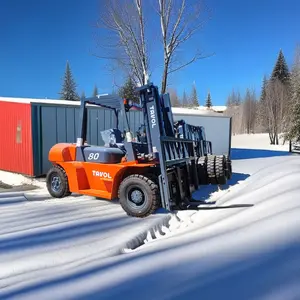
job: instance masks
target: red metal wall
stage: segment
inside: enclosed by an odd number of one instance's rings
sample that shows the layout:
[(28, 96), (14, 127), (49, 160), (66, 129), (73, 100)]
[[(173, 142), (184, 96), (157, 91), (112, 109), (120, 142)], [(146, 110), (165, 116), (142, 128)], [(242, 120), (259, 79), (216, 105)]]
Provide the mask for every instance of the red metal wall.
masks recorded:
[(29, 175), (33, 175), (33, 162), (32, 139), (31, 116), (31, 107), (30, 103), (21, 103), (1, 101), (0, 98), (0, 170), (2, 170)]

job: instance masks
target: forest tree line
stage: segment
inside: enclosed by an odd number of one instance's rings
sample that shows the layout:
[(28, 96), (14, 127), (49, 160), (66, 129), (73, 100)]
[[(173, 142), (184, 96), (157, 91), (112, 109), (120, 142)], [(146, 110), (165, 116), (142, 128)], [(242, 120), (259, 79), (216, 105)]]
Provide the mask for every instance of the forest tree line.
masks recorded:
[(294, 139), (300, 137), (300, 48), (297, 47), (292, 65), (290, 69), (287, 64), (282, 50), (279, 51), (278, 57), (270, 76), (264, 75), (259, 98), (253, 89), (247, 89), (243, 98), (238, 91), (233, 90), (228, 97), (226, 104), (227, 108), (225, 114), (232, 117), (232, 134), (268, 133), (269, 135), (271, 144), (279, 144), (279, 140), (282, 136), (284, 142), (289, 139)]

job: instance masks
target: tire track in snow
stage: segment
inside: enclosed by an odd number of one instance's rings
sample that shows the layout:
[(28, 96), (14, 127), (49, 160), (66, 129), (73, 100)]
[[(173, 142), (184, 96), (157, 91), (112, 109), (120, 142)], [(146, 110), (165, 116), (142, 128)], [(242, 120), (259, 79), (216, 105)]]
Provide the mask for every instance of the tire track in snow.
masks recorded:
[[(155, 223), (165, 218), (165, 215), (154, 215), (146, 219), (129, 218), (119, 205), (103, 203), (97, 199), (93, 200), (76, 197), (58, 201), (52, 198), (45, 201), (25, 201), (13, 203), (13, 199), (11, 195), (7, 204), (2, 200), (2, 208), (10, 207), (1, 211), (4, 218), (0, 219), (0, 227), (2, 231), (0, 238), (0, 288), (5, 289), (30, 282), (40, 278), (49, 278), (64, 270), (74, 268), (94, 260), (98, 261), (110, 257), (120, 255), (130, 237), (136, 235), (145, 228), (152, 228)], [(78, 232), (84, 223), (93, 223), (99, 227), (88, 231)], [(55, 209), (50, 217), (44, 217), (45, 211)], [(73, 233), (67, 234), (64, 233), (74, 226)], [(14, 215), (13, 227), (8, 221)], [(34, 198), (38, 199), (43, 196), (39, 195)], [(17, 217), (19, 213), (20, 217), (19, 224)], [(43, 216), (39, 218), (39, 210)], [(75, 232), (79, 237), (73, 236)], [(72, 209), (72, 213), (67, 212)], [(106, 227), (105, 222), (109, 222)]]

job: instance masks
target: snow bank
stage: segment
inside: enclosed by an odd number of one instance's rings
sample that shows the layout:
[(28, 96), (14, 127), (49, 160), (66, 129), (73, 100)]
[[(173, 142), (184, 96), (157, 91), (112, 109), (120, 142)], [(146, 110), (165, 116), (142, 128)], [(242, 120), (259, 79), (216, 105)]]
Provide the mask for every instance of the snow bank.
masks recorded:
[(40, 188), (45, 188), (45, 184), (44, 180), (39, 180), (31, 178), (29, 178), (23, 175), (15, 173), (9, 172), (4, 171), (0, 170), (0, 181), (6, 184), (13, 186), (28, 185), (32, 185), (36, 186)]

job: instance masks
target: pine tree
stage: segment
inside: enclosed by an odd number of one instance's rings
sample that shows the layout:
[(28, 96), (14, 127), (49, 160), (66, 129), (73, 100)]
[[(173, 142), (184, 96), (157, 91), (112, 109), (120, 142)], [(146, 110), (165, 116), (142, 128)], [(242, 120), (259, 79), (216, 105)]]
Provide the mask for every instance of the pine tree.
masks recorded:
[(275, 65), (272, 72), (271, 79), (271, 80), (278, 79), (283, 83), (286, 83), (289, 79), (289, 72), (287, 64), (285, 58), (281, 49), (280, 49), (278, 57)]
[(98, 93), (98, 89), (96, 85), (94, 87), (93, 93), (93, 97), (98, 97), (96, 96), (100, 93)]
[(300, 47), (298, 46), (296, 50), (296, 53), (293, 66), (291, 72), (291, 101), (292, 105), (291, 114), (291, 123), (287, 137), (287, 138), (292, 139), (297, 139), (297, 141), (300, 137)]
[(197, 93), (196, 87), (197, 86), (193, 85), (190, 99), (190, 103), (191, 107), (198, 107), (199, 105), (199, 103)]
[(260, 102), (263, 103), (264, 103), (266, 95), (266, 90), (268, 79), (267, 81), (267, 77), (268, 76), (264, 75), (263, 80), (261, 92), (260, 98)]
[(131, 100), (135, 103), (139, 103), (140, 100), (139, 97), (138, 93), (136, 91), (136, 86), (134, 82), (131, 78), (132, 77), (128, 77), (126, 81), (123, 86), (119, 89), (119, 93), (120, 97), (124, 98)]
[(292, 140), (295, 139), (298, 141), (300, 137), (300, 102), (296, 102), (298, 103), (294, 104), (293, 110), (292, 121), (292, 125), (288, 135), (288, 138)]
[(211, 96), (210, 92), (208, 92), (207, 98), (205, 104), (205, 105), (207, 108), (211, 108), (212, 107), (212, 103)]
[(81, 95), (81, 98), (86, 98), (85, 92), (83, 91)]
[(268, 129), (267, 118), (266, 113), (267, 115), (266, 108), (266, 91), (268, 83), (268, 80), (266, 75), (264, 75), (262, 85), (260, 97), (257, 106), (258, 106), (257, 111), (257, 122), (260, 127), (262, 132), (266, 132)]
[(65, 100), (76, 101), (80, 100), (80, 99), (76, 91), (76, 88), (77, 86), (73, 78), (73, 77), (70, 66), (68, 61), (67, 61), (64, 78), (62, 88), (60, 93), (59, 94), (61, 95), (60, 99)]
[(185, 107), (189, 107), (189, 101), (185, 90), (184, 89), (182, 100), (182, 106)]
[[(292, 108), (293, 103), (291, 100), (291, 80), (290, 75), (286, 61), (284, 56), (282, 50), (280, 50), (277, 60), (272, 72), (271, 78), (269, 82), (268, 87), (276, 94), (276, 97), (273, 96), (270, 100), (273, 104), (274, 108), (280, 106), (282, 112), (280, 116), (276, 114), (276, 118), (280, 118), (280, 120), (275, 119), (276, 130), (283, 132), (285, 132), (284, 136), (286, 137), (288, 132), (290, 131), (291, 122)], [(275, 132), (276, 141), (276, 145), (278, 142), (278, 135), (280, 132)], [(275, 113), (279, 110), (278, 109), (274, 109)], [(266, 111), (266, 115), (270, 112)], [(276, 127), (278, 124), (278, 128)]]

